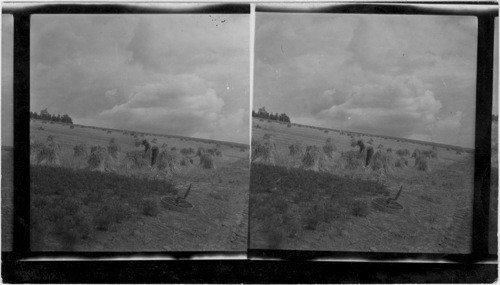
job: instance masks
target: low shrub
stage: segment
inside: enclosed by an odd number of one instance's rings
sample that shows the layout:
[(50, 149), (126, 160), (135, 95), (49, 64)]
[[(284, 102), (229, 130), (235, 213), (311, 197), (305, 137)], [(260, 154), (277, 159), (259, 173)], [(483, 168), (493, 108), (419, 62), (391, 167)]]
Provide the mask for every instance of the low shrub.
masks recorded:
[(271, 230), (268, 235), (267, 238), (267, 244), (269, 249), (278, 249), (280, 248), (283, 241), (283, 234), (281, 231), (277, 230)]
[(314, 205), (311, 209), (307, 210), (305, 215), (303, 219), (304, 228), (310, 230), (315, 230), (319, 224), (323, 219), (323, 214), (321, 210), (318, 205)]
[(157, 216), (159, 212), (158, 204), (153, 200), (147, 199), (143, 201), (142, 206), (142, 213), (147, 216)]
[(360, 217), (364, 217), (368, 216), (369, 212), (369, 207), (367, 203), (363, 201), (355, 200), (350, 204), (350, 206), (349, 207), (353, 216)]
[(213, 148), (211, 149), (207, 149), (206, 152), (211, 155), (214, 156), (222, 156), (222, 153), (220, 149), (218, 148)]

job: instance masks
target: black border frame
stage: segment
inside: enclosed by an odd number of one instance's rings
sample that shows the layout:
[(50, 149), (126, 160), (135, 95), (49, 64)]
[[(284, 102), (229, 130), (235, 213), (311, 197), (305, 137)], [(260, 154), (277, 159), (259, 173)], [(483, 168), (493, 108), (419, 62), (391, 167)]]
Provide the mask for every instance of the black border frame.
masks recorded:
[[(156, 256), (160, 253), (142, 252), (53, 252), (36, 253), (29, 250), (29, 199), (29, 150), (30, 14), (169, 14), (227, 13), (244, 14), (250, 13), (250, 2), (241, 4), (226, 4), (198, 3), (204, 7), (194, 8), (164, 8), (139, 6), (132, 4), (36, 4), (23, 8), (5, 8), (1, 13), (14, 15), (14, 198), (14, 243), (12, 252), (2, 252), (3, 281), (16, 283), (33, 282), (52, 283), (57, 282), (72, 283), (76, 282), (87, 283), (99, 282), (114, 283), (134, 282), (173, 283), (227, 282), (232, 283), (291, 283), (295, 282), (310, 283), (332, 282), (351, 283), (431, 282), (436, 283), (463, 282), (493, 282), (497, 277), (497, 264), (472, 264), (476, 261), (497, 259), (497, 255), (489, 255), (487, 243), (490, 171), (491, 113), (493, 77), (493, 44), (494, 20), (498, 15), (498, 5), (495, 1), (484, 2), (438, 2), (346, 3), (327, 5), (321, 8), (309, 9), (267, 7), (263, 4), (256, 4), (256, 13), (266, 12), (372, 14), (467, 15), (478, 17), (478, 47), (476, 93), (476, 142), (474, 198), (473, 233), (472, 254), (433, 254), (303, 251), (264, 250), (251, 249), (247, 251), (250, 260), (182, 261), (162, 261), (158, 260), (130, 261), (26, 261), (22, 259), (33, 257), (53, 257), (78, 256), (82, 258)], [(184, 259), (194, 255), (223, 254), (230, 257), (242, 252), (169, 252), (164, 256)], [(455, 263), (394, 263), (389, 261), (409, 258), (420, 259), (446, 259)], [(371, 262), (312, 262), (304, 261), (318, 258), (336, 258), (343, 259), (356, 258), (372, 260)], [(250, 259), (259, 257), (286, 259), (283, 261), (259, 261)], [(491, 7), (482, 11), (473, 9), (477, 4)], [(446, 9), (446, 5), (461, 5), (460, 10)], [(436, 3), (445, 6), (433, 8)]]

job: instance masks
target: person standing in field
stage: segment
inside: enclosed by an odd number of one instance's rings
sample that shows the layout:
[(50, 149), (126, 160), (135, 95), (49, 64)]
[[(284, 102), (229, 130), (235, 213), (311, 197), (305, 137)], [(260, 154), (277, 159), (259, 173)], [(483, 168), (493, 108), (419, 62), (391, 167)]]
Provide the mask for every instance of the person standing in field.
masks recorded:
[(142, 142), (142, 144), (145, 148), (145, 153), (147, 153), (150, 148), (150, 144), (145, 138)]
[(152, 166), (156, 163), (156, 159), (158, 155), (159, 151), (159, 147), (155, 144), (153, 144), (151, 148), (152, 150), (151, 166)]

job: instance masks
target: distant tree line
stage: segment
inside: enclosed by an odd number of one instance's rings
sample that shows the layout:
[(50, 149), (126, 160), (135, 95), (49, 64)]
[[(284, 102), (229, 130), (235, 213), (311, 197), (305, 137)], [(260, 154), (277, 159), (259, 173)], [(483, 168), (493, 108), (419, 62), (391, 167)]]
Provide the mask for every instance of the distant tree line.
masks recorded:
[(258, 118), (274, 120), (284, 122), (290, 123), (291, 122), (289, 117), (284, 113), (280, 114), (276, 113), (277, 114), (270, 113), (265, 110), (265, 107), (261, 107), (263, 108), (259, 108), (258, 112), (252, 111), (252, 117), (256, 117)]
[(73, 124), (72, 118), (69, 115), (65, 114), (61, 116), (61, 115), (50, 114), (47, 109), (46, 107), (45, 109), (40, 111), (40, 115), (35, 112), (30, 112), (30, 118), (32, 119), (36, 119), (49, 121), (65, 123)]

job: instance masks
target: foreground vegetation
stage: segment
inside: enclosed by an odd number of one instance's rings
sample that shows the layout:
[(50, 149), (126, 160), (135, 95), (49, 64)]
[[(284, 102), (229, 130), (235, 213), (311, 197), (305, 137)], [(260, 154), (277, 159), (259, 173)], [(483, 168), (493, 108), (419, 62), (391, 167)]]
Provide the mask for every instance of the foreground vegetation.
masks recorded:
[(301, 230), (314, 230), (324, 223), (329, 223), (334, 220), (346, 220), (352, 218), (365, 217), (370, 214), (367, 198), (372, 198), (376, 196), (386, 196), (390, 193), (385, 186), (378, 182), (354, 178), (349, 178), (335, 175), (330, 173), (261, 164), (252, 164), (251, 169), (250, 194), (250, 203), (252, 227), (259, 226), (262, 231), (266, 233), (269, 248), (279, 249), (285, 238), (294, 238)]
[(157, 195), (173, 195), (178, 192), (170, 183), (166, 181), (124, 176), (113, 173), (103, 173), (94, 171), (45, 166), (37, 166), (33, 165), (30, 167), (31, 201), (31, 249), (35, 251), (46, 249), (46, 243), (54, 240), (61, 245), (60, 250), (74, 250), (76, 245), (81, 241), (94, 235), (96, 231), (107, 231), (114, 225), (141, 215), (156, 215), (158, 211), (158, 206), (155, 201), (148, 198)]

